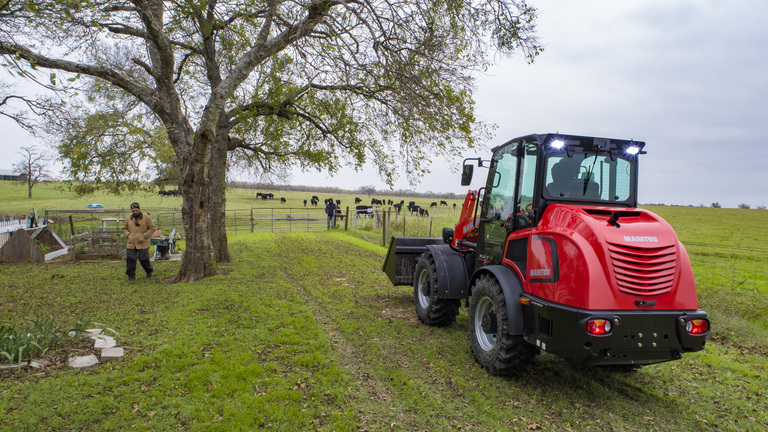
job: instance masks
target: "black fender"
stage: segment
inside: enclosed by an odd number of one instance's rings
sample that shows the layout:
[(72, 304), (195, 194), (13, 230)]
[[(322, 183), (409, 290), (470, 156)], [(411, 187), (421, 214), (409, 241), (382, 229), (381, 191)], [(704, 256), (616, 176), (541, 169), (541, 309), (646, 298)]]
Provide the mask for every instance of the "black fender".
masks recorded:
[(516, 273), (508, 267), (501, 265), (490, 265), (479, 268), (472, 276), (469, 287), (474, 285), (475, 280), (484, 274), (492, 274), (500, 284), (505, 298), (508, 320), (508, 333), (512, 335), (524, 335), (524, 322), (522, 306), (519, 299), (523, 291), (522, 285)]
[(425, 246), (431, 254), (435, 262), (438, 284), (438, 298), (445, 299), (466, 299), (468, 291), (468, 274), (465, 261), (462, 254), (451, 249), (449, 245), (445, 244), (434, 244)]

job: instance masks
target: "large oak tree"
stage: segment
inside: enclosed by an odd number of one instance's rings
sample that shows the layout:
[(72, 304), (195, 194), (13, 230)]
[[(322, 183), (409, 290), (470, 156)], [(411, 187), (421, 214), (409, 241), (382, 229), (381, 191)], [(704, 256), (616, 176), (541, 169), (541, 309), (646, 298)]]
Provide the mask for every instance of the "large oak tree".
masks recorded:
[(534, 36), (535, 10), (520, 0), (291, 0), (237, 0), (7, 1), (0, 5), (0, 54), (37, 70), (48, 70), (87, 80), (90, 99), (76, 103), (85, 117), (103, 114), (104, 107), (120, 105), (121, 121), (131, 118), (146, 132), (162, 124), (181, 176), (187, 249), (176, 281), (192, 281), (217, 273), (216, 262), (229, 260), (223, 223), (225, 178), (228, 161), (242, 163), (264, 173), (295, 168), (333, 171), (342, 165), (358, 167), (371, 160), (383, 178), (391, 182), (400, 174), (416, 178), (436, 156), (453, 155), (475, 144), (485, 130), (473, 118), (472, 84), (474, 72), (486, 67), (492, 54), (520, 51), (530, 60), (541, 50)]

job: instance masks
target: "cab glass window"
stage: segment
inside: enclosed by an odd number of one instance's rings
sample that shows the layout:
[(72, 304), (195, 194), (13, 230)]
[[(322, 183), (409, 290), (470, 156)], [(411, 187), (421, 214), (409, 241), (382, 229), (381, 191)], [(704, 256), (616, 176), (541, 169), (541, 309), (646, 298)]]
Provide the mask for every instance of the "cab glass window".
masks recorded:
[(522, 159), (520, 170), (520, 192), (518, 196), (516, 215), (518, 229), (528, 227), (532, 225), (534, 220), (532, 207), (536, 175), (536, 163), (538, 152), (538, 147), (533, 144), (524, 144), (524, 156)]
[(488, 196), (489, 203), (486, 216), (492, 220), (507, 220), (508, 217), (513, 214), (515, 202), (514, 196), (517, 174), (517, 142), (498, 150), (494, 155), (493, 160), (493, 171), (488, 180), (487, 189), (491, 191), (489, 198)]
[(595, 156), (594, 152), (575, 152), (570, 158), (565, 154), (550, 155), (545, 166), (546, 174), (545, 193), (548, 197), (558, 199), (615, 202), (622, 202), (631, 199), (633, 171), (636, 166), (627, 160), (619, 157), (612, 158), (602, 155)]

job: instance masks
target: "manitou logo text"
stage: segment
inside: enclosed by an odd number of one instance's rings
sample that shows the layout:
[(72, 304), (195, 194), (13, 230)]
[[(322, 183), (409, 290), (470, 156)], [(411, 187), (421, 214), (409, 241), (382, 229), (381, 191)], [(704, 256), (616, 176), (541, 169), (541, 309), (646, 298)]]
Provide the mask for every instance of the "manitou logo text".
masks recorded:
[(550, 276), (552, 270), (548, 269), (531, 269), (530, 272), (530, 277), (540, 277), (544, 276), (546, 277)]
[(629, 242), (658, 242), (658, 241), (657, 237), (653, 236), (624, 236), (624, 241)]

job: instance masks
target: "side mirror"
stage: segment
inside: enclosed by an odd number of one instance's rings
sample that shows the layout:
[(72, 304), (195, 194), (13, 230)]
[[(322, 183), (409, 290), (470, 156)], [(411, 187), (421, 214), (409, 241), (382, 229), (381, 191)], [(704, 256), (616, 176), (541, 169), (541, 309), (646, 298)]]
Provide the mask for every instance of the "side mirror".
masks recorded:
[(463, 169), (461, 177), (461, 185), (464, 186), (469, 186), (471, 183), (473, 175), (474, 166), (466, 163), (463, 165)]

